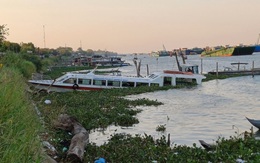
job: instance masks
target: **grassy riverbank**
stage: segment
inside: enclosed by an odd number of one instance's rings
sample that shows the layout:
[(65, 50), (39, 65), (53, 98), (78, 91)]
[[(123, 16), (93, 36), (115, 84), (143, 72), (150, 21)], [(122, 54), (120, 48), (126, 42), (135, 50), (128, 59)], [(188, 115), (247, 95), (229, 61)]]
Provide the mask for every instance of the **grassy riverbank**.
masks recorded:
[(24, 79), (19, 70), (12, 68), (5, 68), (5, 65), (0, 71), (0, 123), (0, 163), (30, 163), (41, 162), (42, 158), (42, 149), (39, 137), (39, 134), (42, 129), (39, 120), (28, 95), (25, 90), (26, 90), (26, 85)]

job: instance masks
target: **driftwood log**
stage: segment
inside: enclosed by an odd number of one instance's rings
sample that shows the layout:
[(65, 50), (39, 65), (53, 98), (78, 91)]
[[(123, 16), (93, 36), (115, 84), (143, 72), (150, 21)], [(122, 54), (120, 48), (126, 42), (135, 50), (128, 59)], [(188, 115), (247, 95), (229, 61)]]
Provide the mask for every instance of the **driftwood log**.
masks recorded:
[(68, 152), (67, 153), (67, 160), (71, 162), (82, 162), (83, 160), (84, 154), (84, 150), (86, 146), (89, 141), (89, 134), (83, 126), (74, 118), (66, 114), (63, 114), (59, 115), (58, 119), (54, 124), (54, 125), (56, 128), (68, 131), (70, 131), (74, 136), (72, 137)]

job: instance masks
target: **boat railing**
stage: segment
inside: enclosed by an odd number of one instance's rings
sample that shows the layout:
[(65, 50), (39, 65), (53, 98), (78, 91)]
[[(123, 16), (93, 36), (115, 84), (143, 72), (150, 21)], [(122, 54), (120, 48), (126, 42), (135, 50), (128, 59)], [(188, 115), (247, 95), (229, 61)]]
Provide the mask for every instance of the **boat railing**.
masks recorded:
[(33, 73), (32, 76), (32, 80), (52, 80), (50, 76), (41, 74), (39, 73)]

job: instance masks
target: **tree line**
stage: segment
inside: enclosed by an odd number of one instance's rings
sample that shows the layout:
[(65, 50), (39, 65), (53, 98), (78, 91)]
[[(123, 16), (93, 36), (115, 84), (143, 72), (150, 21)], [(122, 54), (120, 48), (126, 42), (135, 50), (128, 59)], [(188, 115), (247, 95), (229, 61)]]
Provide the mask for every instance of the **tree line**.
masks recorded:
[(78, 48), (76, 52), (73, 51), (73, 48), (69, 47), (59, 47), (55, 49), (51, 48), (40, 48), (35, 46), (32, 42), (26, 43), (19, 43), (13, 42), (6, 40), (6, 38), (9, 34), (9, 28), (7, 28), (7, 25), (3, 24), (5, 25), (0, 25), (0, 53), (10, 52), (21, 53), (27, 53), (36, 54), (41, 56), (48, 57), (49, 55), (60, 56), (58, 55), (66, 56), (70, 56), (75, 53), (79, 53), (83, 55), (93, 55), (94, 53), (94, 51), (92, 49), (84, 50), (82, 48)]

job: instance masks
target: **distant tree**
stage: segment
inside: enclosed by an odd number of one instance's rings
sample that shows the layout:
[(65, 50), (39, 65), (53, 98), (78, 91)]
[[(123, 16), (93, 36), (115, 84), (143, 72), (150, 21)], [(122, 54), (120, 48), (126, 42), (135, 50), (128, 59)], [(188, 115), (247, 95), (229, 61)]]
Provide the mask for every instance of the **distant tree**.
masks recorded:
[(31, 43), (21, 43), (21, 52), (24, 53), (35, 53), (36, 49), (33, 43), (29, 42)]
[(10, 29), (6, 28), (6, 25), (5, 25), (0, 25), (0, 51), (5, 51), (3, 45), (3, 41), (7, 38), (5, 37), (9, 34), (8, 31)]
[(9, 29), (5, 27), (7, 26), (5, 25), (0, 25), (0, 43), (2, 43), (6, 38), (6, 37), (9, 33), (8, 34)]
[(7, 41), (3, 41), (2, 46), (3, 51), (10, 51), (18, 53), (20, 52), (21, 46), (17, 43), (15, 43)]
[(80, 46), (77, 50), (78, 52), (82, 52), (83, 51), (81, 47)]
[(41, 56), (45, 56), (45, 57), (53, 55), (54, 56), (58, 55), (58, 51), (54, 49), (44, 48), (40, 48), (38, 47), (36, 51), (37, 54)]
[(87, 51), (87, 55), (94, 55), (94, 51), (92, 49), (88, 49)]
[(1, 46), (0, 44), (1, 50), (2, 51), (7, 51), (10, 47), (11, 43), (8, 41), (2, 41)]
[(60, 47), (56, 49), (57, 51), (60, 55), (71, 56), (73, 51), (74, 50), (70, 47)]
[(50, 49), (50, 54), (55, 55), (53, 56), (57, 56), (59, 54), (57, 50), (55, 49)]
[(21, 46), (17, 43), (11, 43), (10, 49), (15, 52), (18, 53), (20, 52), (21, 48)]

